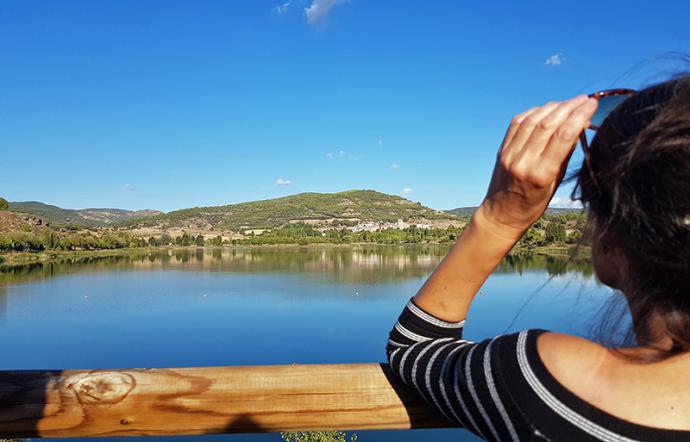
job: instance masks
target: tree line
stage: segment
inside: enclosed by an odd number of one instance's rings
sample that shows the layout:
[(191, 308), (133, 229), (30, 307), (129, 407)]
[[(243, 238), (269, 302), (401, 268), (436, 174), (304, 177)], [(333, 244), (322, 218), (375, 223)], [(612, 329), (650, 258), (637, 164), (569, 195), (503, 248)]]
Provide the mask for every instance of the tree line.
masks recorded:
[[(0, 233), (0, 252), (21, 251), (68, 250), (100, 250), (147, 247), (246, 245), (267, 245), (290, 244), (298, 245), (317, 244), (342, 244), (361, 243), (384, 244), (453, 243), (461, 234), (464, 227), (452, 226), (445, 228), (424, 228), (413, 226), (403, 229), (384, 229), (355, 232), (351, 230), (352, 221), (345, 221), (324, 232), (311, 225), (301, 223), (268, 230), (258, 235), (251, 234), (243, 239), (224, 240), (221, 236), (206, 237), (202, 235), (192, 235), (184, 232), (180, 235), (174, 237), (166, 233), (159, 236), (139, 237), (122, 230), (67, 231), (44, 228), (33, 231), (12, 231)], [(575, 244), (581, 240), (585, 232), (586, 218), (582, 212), (564, 212), (564, 213), (544, 215), (527, 231), (518, 244), (519, 248), (528, 249), (542, 246)], [(7, 201), (0, 197), (0, 210), (7, 210)]]
[(366, 231), (354, 232), (346, 228), (328, 230), (323, 232), (309, 225), (303, 224), (297, 224), (286, 227), (275, 229), (237, 241), (238, 244), (259, 245), (294, 244), (300, 245), (315, 244), (340, 244), (363, 243), (390, 244), (419, 243), (445, 243), (455, 241), (462, 232), (462, 228), (453, 226), (446, 228), (420, 228), (413, 226), (403, 229), (382, 229), (374, 231)]
[[(367, 243), (390, 244), (421, 243), (450, 243), (455, 241), (463, 231), (463, 227), (451, 226), (447, 228), (422, 228), (414, 226), (403, 229), (381, 229), (374, 231), (354, 232), (346, 228), (332, 229), (323, 232), (308, 224), (297, 224), (274, 229), (232, 243), (256, 245), (293, 244), (303, 245), (324, 243), (332, 244)], [(519, 248), (529, 248), (556, 245), (570, 245), (578, 243), (583, 237), (587, 220), (582, 212), (566, 212), (564, 213), (544, 215), (527, 231), (518, 244)]]
[(219, 246), (224, 244), (221, 236), (206, 239), (203, 235), (192, 236), (186, 233), (175, 237), (166, 234), (156, 237), (143, 238), (134, 236), (126, 232), (111, 232), (100, 234), (91, 231), (67, 233), (52, 231), (38, 232), (22, 231), (0, 232), (0, 252), (37, 252), (49, 250), (64, 251), (84, 251), (152, 247), (189, 246)]
[(586, 226), (586, 218), (585, 213), (578, 211), (555, 214), (544, 215), (532, 226), (528, 230), (523, 236), (518, 244), (519, 247), (528, 248), (542, 246), (570, 244), (576, 244), (580, 242), (585, 234)]

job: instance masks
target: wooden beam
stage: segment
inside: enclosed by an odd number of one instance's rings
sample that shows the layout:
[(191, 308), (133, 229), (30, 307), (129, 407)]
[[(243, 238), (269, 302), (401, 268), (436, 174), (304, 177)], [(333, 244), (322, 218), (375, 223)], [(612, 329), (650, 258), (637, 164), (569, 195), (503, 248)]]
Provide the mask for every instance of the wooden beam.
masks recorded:
[(399, 429), (445, 427), (450, 425), (422, 401), (418, 394), (392, 377), (389, 366), (381, 364), (345, 364), (341, 365), (307, 365), (96, 370), (36, 371), (0, 371), (0, 437), (85, 437), (139, 435), (169, 435), (250, 432), (304, 431), (314, 430)]

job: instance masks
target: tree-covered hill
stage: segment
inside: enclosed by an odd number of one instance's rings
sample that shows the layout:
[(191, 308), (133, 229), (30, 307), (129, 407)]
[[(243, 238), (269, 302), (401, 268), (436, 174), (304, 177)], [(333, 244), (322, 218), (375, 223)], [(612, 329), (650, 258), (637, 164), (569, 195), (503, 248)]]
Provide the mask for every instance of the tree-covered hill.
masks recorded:
[(445, 210), (444, 212), (461, 217), (471, 217), (474, 213), (474, 211), (478, 208), (476, 207), (461, 207), (459, 208), (452, 209), (448, 210)]
[(305, 193), (279, 198), (220, 206), (190, 208), (121, 223), (122, 226), (141, 227), (153, 226), (165, 228), (180, 227), (210, 227), (235, 230), (275, 228), (296, 223), (321, 224), (333, 223), (342, 225), (361, 222), (383, 222), (437, 220), (459, 220), (456, 216), (432, 209), (398, 196), (389, 195), (371, 190), (353, 190), (336, 193)]
[(130, 211), (129, 210), (106, 208), (99, 208), (79, 209), (75, 210), (62, 208), (35, 201), (29, 201), (27, 202), (10, 202), (9, 207), (10, 211), (26, 213), (39, 217), (48, 222), (55, 225), (67, 225), (83, 227), (96, 227), (130, 219), (159, 214), (163, 212), (152, 210)]

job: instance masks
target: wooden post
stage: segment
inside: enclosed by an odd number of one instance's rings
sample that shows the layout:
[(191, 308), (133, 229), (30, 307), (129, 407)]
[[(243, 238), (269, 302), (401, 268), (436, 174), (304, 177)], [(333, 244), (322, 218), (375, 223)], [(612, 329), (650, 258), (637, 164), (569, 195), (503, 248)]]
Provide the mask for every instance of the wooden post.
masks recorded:
[(302, 431), (314, 430), (399, 429), (451, 426), (422, 401), (418, 394), (392, 377), (388, 366), (380, 364), (344, 364), (340, 365), (301, 365), (104, 370), (28, 371), (0, 372), (0, 437), (81, 437), (143, 435), (166, 435), (253, 432)]

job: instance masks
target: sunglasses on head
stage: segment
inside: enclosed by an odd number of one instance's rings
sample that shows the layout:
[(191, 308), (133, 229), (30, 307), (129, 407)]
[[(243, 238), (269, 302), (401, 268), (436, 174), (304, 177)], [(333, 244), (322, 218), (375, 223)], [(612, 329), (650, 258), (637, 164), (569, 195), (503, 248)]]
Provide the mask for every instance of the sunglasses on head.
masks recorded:
[[(588, 96), (598, 100), (598, 107), (591, 119), (589, 129), (594, 130), (598, 130), (601, 126), (608, 115), (619, 105), (636, 92), (631, 89), (614, 89), (596, 92)], [(580, 135), (580, 139), (584, 154), (586, 164), (591, 176), (596, 185), (596, 179), (593, 174), (590, 162), (590, 152), (585, 130)]]

